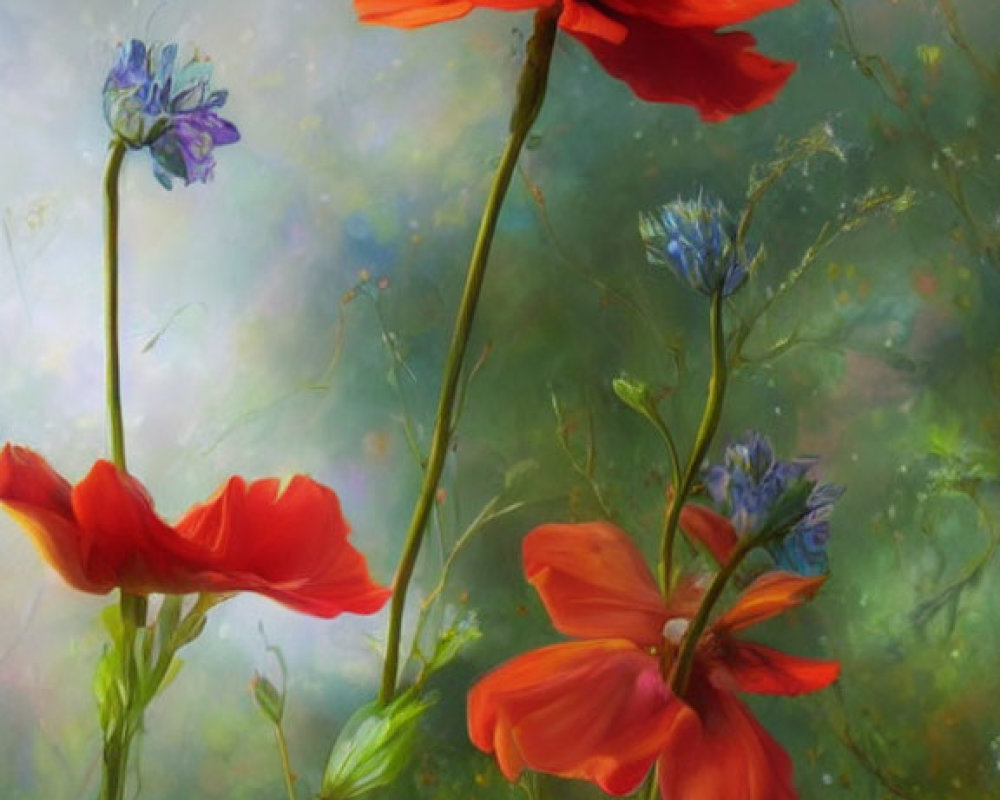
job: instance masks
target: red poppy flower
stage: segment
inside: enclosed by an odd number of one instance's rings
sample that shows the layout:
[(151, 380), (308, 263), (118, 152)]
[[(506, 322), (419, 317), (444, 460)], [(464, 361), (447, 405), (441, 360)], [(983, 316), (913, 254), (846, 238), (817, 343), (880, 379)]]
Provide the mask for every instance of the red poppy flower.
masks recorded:
[(695, 580), (684, 580), (666, 602), (638, 551), (621, 530), (607, 523), (546, 525), (532, 531), (523, 542), (525, 575), (538, 591), (556, 629), (580, 640), (530, 651), (497, 668), (474, 686), (468, 696), (468, 727), (471, 740), (479, 749), (495, 753), (502, 772), (511, 781), (525, 768), (591, 781), (611, 795), (625, 795), (638, 788), (654, 762), (658, 762), (663, 800), (784, 800), (795, 797), (790, 759), (735, 695), (736, 691), (792, 695), (824, 688), (838, 676), (837, 662), (802, 659), (735, 638), (732, 633), (776, 615), (812, 596), (824, 580), (775, 571), (761, 577), (711, 626), (697, 646), (690, 685), (682, 700), (672, 696), (666, 678), (685, 630), (698, 607), (703, 589)]
[(412, 28), (458, 18), (477, 7), (517, 11), (560, 5), (559, 25), (585, 45), (609, 74), (627, 83), (638, 97), (649, 101), (687, 104), (697, 108), (705, 120), (715, 121), (756, 108), (772, 100), (795, 69), (794, 63), (774, 60), (753, 51), (755, 39), (746, 32), (718, 33), (717, 28), (742, 22), (767, 11), (791, 4), (797, 0), (355, 0), (355, 7), (362, 22)]
[(105, 460), (97, 461), (86, 477), (73, 487), (51, 468), (43, 458), (32, 450), (7, 444), (0, 453), (0, 504), (30, 533), (42, 555), (72, 587), (101, 595), (117, 587), (135, 594), (250, 591), (266, 595), (300, 612), (330, 618), (344, 612), (371, 614), (383, 606), (391, 592), (370, 579), (364, 557), (347, 542), (349, 526), (342, 516), (338, 499), (331, 490), (305, 476), (295, 476), (284, 488), (276, 478), (247, 483), (240, 477), (232, 477), (208, 502), (192, 507), (172, 528), (155, 513), (151, 498), (140, 483)]

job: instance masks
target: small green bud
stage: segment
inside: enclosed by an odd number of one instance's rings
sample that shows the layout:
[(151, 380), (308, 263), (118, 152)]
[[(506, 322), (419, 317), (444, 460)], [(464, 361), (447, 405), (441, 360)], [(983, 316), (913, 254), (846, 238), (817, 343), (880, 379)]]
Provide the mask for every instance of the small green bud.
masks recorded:
[(266, 677), (256, 671), (250, 683), (251, 693), (255, 702), (264, 715), (276, 725), (280, 725), (282, 719), (285, 699), (284, 694)]
[(631, 408), (644, 416), (649, 417), (651, 408), (654, 402), (650, 388), (644, 383), (631, 380), (622, 375), (611, 382), (613, 390), (620, 400)]

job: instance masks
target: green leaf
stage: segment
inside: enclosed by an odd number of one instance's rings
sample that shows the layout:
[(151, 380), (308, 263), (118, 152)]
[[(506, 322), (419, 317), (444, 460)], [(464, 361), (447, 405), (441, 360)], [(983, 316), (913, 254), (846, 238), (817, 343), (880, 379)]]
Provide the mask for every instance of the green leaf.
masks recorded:
[(105, 731), (109, 730), (113, 722), (122, 719), (124, 705), (119, 678), (121, 674), (120, 651), (117, 647), (107, 647), (96, 664), (93, 687), (97, 703), (101, 728)]
[(411, 689), (384, 707), (372, 702), (357, 710), (348, 721), (335, 742), (324, 773), (320, 796), (321, 800), (350, 800), (391, 784), (397, 778), (411, 758), (418, 731), (420, 718), (433, 703), (433, 699), (423, 699)]

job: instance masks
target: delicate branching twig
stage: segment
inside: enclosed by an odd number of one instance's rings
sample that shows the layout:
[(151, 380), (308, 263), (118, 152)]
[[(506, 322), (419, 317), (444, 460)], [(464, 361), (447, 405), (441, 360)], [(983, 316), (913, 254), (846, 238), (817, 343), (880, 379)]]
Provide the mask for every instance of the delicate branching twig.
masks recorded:
[[(881, 213), (897, 213), (907, 210), (914, 201), (914, 193), (908, 188), (898, 192), (872, 189), (855, 199), (848, 210), (832, 222), (825, 222), (794, 268), (789, 271), (786, 277), (735, 329), (730, 342), (730, 364), (736, 370), (760, 358), (745, 355), (744, 349), (747, 340), (760, 320), (777, 301), (789, 293), (804, 277), (824, 250), (845, 233), (855, 230), (875, 216)], [(793, 345), (796, 334), (792, 334), (791, 340), (786, 336), (784, 343), (779, 342), (779, 353), (787, 351)]]
[(845, 748), (878, 783), (879, 785), (893, 796), (905, 800), (910, 800), (911, 796), (905, 792), (901, 786), (898, 777), (890, 774), (879, 764), (857, 740), (852, 730), (850, 722), (850, 715), (846, 708), (846, 702), (840, 684), (834, 684), (832, 689), (843, 718), (842, 724), (838, 727), (834, 726), (834, 734)]
[(566, 420), (561, 402), (554, 390), (549, 390), (553, 411), (556, 418), (556, 436), (574, 471), (584, 480), (594, 497), (605, 519), (613, 519), (614, 515), (595, 476), (597, 459), (597, 447), (592, 414), (588, 408), (587, 415), (587, 436), (585, 456), (582, 463), (573, 449), (571, 439), (571, 424)]
[(977, 253), (982, 253), (994, 267), (1000, 269), (1000, 245), (985, 232), (969, 206), (958, 165), (950, 149), (940, 143), (933, 133), (923, 113), (911, 100), (909, 93), (889, 62), (880, 55), (863, 52), (856, 39), (847, 13), (841, 0), (829, 0), (840, 23), (846, 46), (860, 73), (874, 84), (886, 99), (909, 117), (913, 128), (937, 169), (949, 198), (963, 219)]
[(805, 136), (792, 142), (779, 141), (777, 158), (762, 166), (755, 165), (751, 172), (746, 197), (746, 203), (737, 227), (736, 242), (738, 248), (742, 248), (745, 244), (747, 233), (758, 205), (765, 195), (784, 175), (792, 167), (803, 165), (819, 154), (829, 154), (844, 163), (846, 157), (843, 151), (837, 144), (830, 124), (823, 124), (813, 129)]
[(958, 576), (938, 591), (931, 597), (919, 603), (910, 614), (910, 620), (919, 633), (923, 633), (928, 625), (941, 611), (946, 610), (948, 614), (947, 633), (952, 631), (957, 620), (958, 607), (963, 593), (976, 585), (1000, 545), (1000, 535), (993, 524), (992, 516), (979, 499), (974, 491), (967, 493), (976, 506), (983, 524), (987, 528), (988, 542), (984, 550), (967, 564)]
[(959, 23), (957, 11), (952, 0), (937, 0), (938, 5), (945, 20), (949, 35), (954, 43), (963, 53), (973, 67), (985, 81), (993, 85), (994, 89), (1000, 89), (1000, 73), (981, 58), (966, 38)]
[(627, 293), (610, 285), (600, 277), (601, 273), (570, 253), (559, 237), (548, 214), (544, 196), (539, 186), (531, 181), (523, 167), (519, 167), (521, 177), (527, 189), (535, 202), (541, 221), (555, 253), (564, 264), (579, 268), (591, 284), (600, 291), (602, 299), (621, 303), (643, 322), (656, 340), (658, 347), (664, 352), (669, 354), (678, 377), (685, 371), (684, 352), (680, 343), (672, 340), (660, 330), (652, 315), (631, 296)]
[[(438, 582), (422, 601), (413, 639), (411, 658), (418, 658), (426, 667), (428, 660), (420, 650), (420, 643), (431, 609), (445, 589), (457, 556), (471, 541), (479, 533), (490, 523), (525, 506), (525, 501), (512, 503), (497, 509), (502, 497), (498, 495), (490, 499), (458, 538), (445, 559)], [(423, 671), (416, 681), (418, 685), (422, 683)]]

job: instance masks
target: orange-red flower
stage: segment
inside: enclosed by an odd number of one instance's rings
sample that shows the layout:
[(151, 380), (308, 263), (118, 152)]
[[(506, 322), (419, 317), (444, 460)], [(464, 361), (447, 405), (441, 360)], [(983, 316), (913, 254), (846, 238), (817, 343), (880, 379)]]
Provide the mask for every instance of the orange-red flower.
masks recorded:
[(523, 544), (524, 567), (558, 631), (581, 640), (545, 647), (514, 658), (479, 681), (468, 694), (469, 738), (482, 750), (494, 753), (505, 776), (512, 780), (525, 768), (594, 782), (612, 796), (634, 792), (656, 761), (663, 800), (789, 800), (795, 797), (790, 759), (735, 695), (736, 691), (790, 695), (821, 689), (837, 678), (838, 662), (801, 659), (736, 638), (731, 634), (774, 616), (812, 596), (824, 580), (775, 571), (758, 578), (708, 630), (698, 643), (689, 687), (682, 699), (671, 695), (668, 678), (680, 641), (699, 605), (703, 591), (697, 581), (685, 579), (665, 602), (640, 553), (618, 527), (599, 522), (542, 526), (529, 533)]
[(75, 588), (100, 595), (117, 587), (136, 594), (251, 591), (266, 595), (298, 611), (328, 618), (344, 612), (372, 614), (385, 604), (391, 591), (371, 581), (364, 557), (348, 543), (349, 526), (342, 515), (338, 499), (331, 490), (305, 476), (295, 476), (283, 489), (276, 478), (248, 482), (233, 476), (210, 500), (191, 509), (172, 527), (155, 514), (152, 499), (140, 483), (105, 460), (98, 461), (85, 478), (73, 487), (33, 450), (7, 444), (0, 453), (0, 504), (30, 533), (44, 558)]
[(355, 0), (355, 7), (362, 22), (412, 28), (459, 18), (478, 6), (515, 12), (551, 6), (560, 7), (559, 26), (584, 44), (608, 73), (628, 84), (639, 98), (652, 101), (686, 104), (696, 107), (704, 119), (714, 121), (751, 110), (772, 100), (795, 69), (794, 63), (775, 60), (752, 51), (756, 41), (748, 32), (717, 32), (718, 28), (739, 23), (770, 10), (792, 4), (797, 0)]

